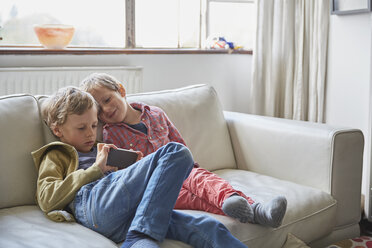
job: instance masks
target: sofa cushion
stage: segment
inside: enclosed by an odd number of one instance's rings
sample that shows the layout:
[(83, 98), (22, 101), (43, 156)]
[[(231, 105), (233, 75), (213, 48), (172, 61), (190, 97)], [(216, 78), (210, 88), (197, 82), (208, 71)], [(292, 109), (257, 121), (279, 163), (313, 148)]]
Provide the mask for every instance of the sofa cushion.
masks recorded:
[[(243, 242), (249, 247), (270, 248), (280, 248), (287, 242), (288, 233), (290, 233), (306, 243), (320, 238), (332, 232), (335, 223), (336, 209), (336, 202), (331, 195), (317, 189), (262, 175), (246, 171), (232, 169), (216, 170), (216, 174), (229, 181), (236, 188), (243, 191), (246, 195), (250, 196), (258, 202), (265, 202), (280, 194), (286, 196), (288, 202), (287, 211), (282, 224), (279, 228), (272, 228), (254, 224), (244, 224), (229, 217), (192, 210), (180, 210), (187, 213), (194, 214), (207, 214), (221, 221), (232, 233), (236, 237)], [(189, 246), (168, 240), (160, 246), (163, 248), (185, 248)]]
[(225, 121), (221, 105), (218, 99), (216, 91), (211, 86), (203, 85), (196, 85), (179, 89), (145, 93), (133, 94), (127, 96), (128, 102), (142, 102), (149, 105), (154, 105), (163, 109), (185, 139), (186, 144), (191, 150), (195, 160), (200, 166), (209, 170), (228, 168), (236, 168), (236, 165), (226, 121)]
[(41, 120), (39, 114), (39, 110), (36, 99), (32, 96), (26, 95), (14, 95), (0, 98), (0, 111), (1, 115), (0, 122), (1, 130), (0, 155), (0, 208), (29, 204), (35, 204), (36, 179), (37, 177), (36, 170), (31, 155), (31, 151), (35, 150), (43, 145), (43, 135), (41, 125)]
[[(51, 130), (45, 122), (46, 121), (42, 121), (42, 128), (44, 136), (44, 140), (45, 144), (51, 143), (52, 142), (60, 140), (55, 136)], [(40, 96), (36, 96), (37, 101), (38, 99), (39, 108), (41, 109), (42, 104), (47, 100), (48, 96), (42, 95), (43, 96), (38, 95)]]
[[(216, 93), (213, 87), (205, 85), (194, 85), (192, 86), (170, 90), (133, 94), (128, 94), (127, 98), (128, 102), (141, 102), (150, 105), (158, 106), (165, 111), (167, 115), (177, 128), (185, 140), (186, 144), (192, 152), (195, 160), (201, 167), (211, 170), (229, 168), (236, 168), (236, 165), (231, 143), (230, 137), (222, 108)], [(49, 143), (56, 140), (52, 133), (44, 123), (44, 128), (45, 142)], [(102, 141), (102, 125), (100, 122), (97, 134), (97, 140)], [(38, 96), (39, 104), (43, 104), (47, 96)]]
[[(257, 201), (264, 202), (279, 194), (287, 196), (288, 208), (282, 225), (278, 228), (271, 228), (253, 224), (244, 224), (225, 216), (190, 210), (178, 210), (193, 214), (208, 214), (222, 222), (236, 237), (244, 242), (249, 247), (272, 248), (281, 248), (286, 241), (288, 232), (307, 243), (322, 237), (330, 233), (335, 223), (336, 201), (328, 194), (317, 189), (265, 176), (251, 172), (233, 169), (216, 170), (217, 174), (229, 181), (236, 188), (243, 191)], [(48, 247), (48, 244), (53, 243), (53, 247), (63, 247), (67, 242), (71, 242), (71, 247), (82, 247), (86, 245), (92, 247), (115, 247), (114, 243), (100, 235), (76, 223), (56, 223), (46, 218), (37, 206), (26, 206), (0, 210), (0, 247), (25, 247), (24, 240), (32, 240), (32, 247)], [(177, 241), (166, 240), (160, 247), (165, 248), (186, 248), (190, 246)]]
[(33, 247), (52, 247), (56, 248), (69, 247), (89, 248), (94, 247), (116, 248), (117, 247), (115, 243), (101, 235), (79, 224), (70, 222), (54, 222), (48, 219), (41, 211), (38, 206), (24, 206), (5, 209), (0, 209), (0, 247), (10, 247), (14, 248)]
[(264, 227), (260, 225), (249, 225), (240, 223), (237, 221), (227, 217), (218, 215), (213, 215), (218, 219), (223, 222), (230, 231), (238, 238), (250, 247), (270, 248), (281, 247), (285, 242), (287, 237), (287, 233), (291, 233), (306, 243), (320, 238), (332, 232), (334, 226), (336, 222), (336, 201), (328, 194), (318, 189), (313, 188), (247, 171), (226, 169), (215, 171), (215, 173), (230, 182), (234, 188), (243, 191), (246, 195), (251, 197), (257, 202), (266, 202), (275, 196), (282, 195), (286, 197), (288, 202), (287, 209), (282, 225), (278, 228), (274, 228)]
[(294, 236), (293, 234), (289, 233), (288, 233), (286, 242), (285, 243), (282, 248), (310, 248), (310, 247), (306, 245), (303, 241)]

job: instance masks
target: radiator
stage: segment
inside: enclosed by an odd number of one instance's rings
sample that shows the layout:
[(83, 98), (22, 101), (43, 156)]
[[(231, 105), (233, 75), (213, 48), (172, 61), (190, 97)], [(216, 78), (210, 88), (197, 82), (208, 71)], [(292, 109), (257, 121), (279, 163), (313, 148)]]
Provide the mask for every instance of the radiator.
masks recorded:
[(58, 89), (62, 87), (71, 85), (78, 86), (82, 79), (94, 72), (105, 72), (115, 77), (123, 84), (126, 89), (127, 93), (137, 93), (142, 91), (142, 67), (138, 66), (102, 66), (98, 67), (30, 67), (8, 68), (0, 68), (0, 95), (5, 95), (23, 93), (28, 93), (34, 95), (48, 95), (53, 93)]

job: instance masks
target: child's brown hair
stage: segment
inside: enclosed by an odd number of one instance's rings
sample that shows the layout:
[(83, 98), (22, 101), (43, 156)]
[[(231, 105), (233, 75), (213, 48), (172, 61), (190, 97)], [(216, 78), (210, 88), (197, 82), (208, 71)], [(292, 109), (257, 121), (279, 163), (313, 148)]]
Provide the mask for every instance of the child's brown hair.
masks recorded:
[(125, 90), (122, 84), (114, 77), (108, 74), (104, 73), (93, 73), (86, 77), (80, 84), (80, 88), (85, 91), (90, 92), (95, 89), (99, 87), (104, 87), (111, 90), (120, 92), (124, 91), (124, 96), (125, 94)]
[(54, 94), (49, 97), (42, 105), (42, 115), (44, 119), (48, 126), (52, 129), (58, 125), (62, 125), (66, 122), (68, 115), (74, 114), (81, 115), (86, 111), (94, 106), (98, 109), (98, 105), (94, 98), (87, 92), (85, 92), (76, 87), (70, 86), (59, 89), (55, 94)]

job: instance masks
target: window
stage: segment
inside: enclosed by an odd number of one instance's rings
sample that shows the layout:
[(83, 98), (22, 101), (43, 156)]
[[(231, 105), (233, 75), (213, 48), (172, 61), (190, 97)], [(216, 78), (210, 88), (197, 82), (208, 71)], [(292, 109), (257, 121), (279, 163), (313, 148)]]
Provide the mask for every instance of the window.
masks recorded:
[(57, 2), (44, 0), (0, 0), (0, 46), (40, 46), (33, 29), (34, 24), (54, 23), (72, 24), (75, 28), (75, 33), (69, 47), (98, 48), (204, 48), (209, 45), (208, 40), (214, 37), (223, 37), (228, 41), (232, 41), (237, 46), (241, 46), (247, 49), (251, 49), (254, 35), (255, 17), (254, 0), (122, 0), (66, 0)]
[(199, 47), (200, 23), (200, 0), (136, 0), (135, 5), (135, 17), (136, 47), (172, 48), (182, 48)]
[(227, 41), (232, 41), (238, 46), (242, 46), (246, 48), (252, 48), (254, 39), (255, 25), (255, 10), (253, 5), (253, 1), (230, 1), (212, 0), (208, 0), (208, 7), (207, 38), (223, 36)]
[(39, 24), (50, 23), (54, 24), (59, 23), (74, 25), (76, 31), (70, 44), (71, 46), (92, 47), (124, 47), (125, 39), (125, 1), (121, 0), (107, 0), (103, 1), (91, 0), (70, 0), (58, 1), (36, 0), (1, 0), (0, 5), (0, 35), (3, 39), (0, 42), (1, 45), (39, 45), (39, 42), (33, 30), (33, 24)]

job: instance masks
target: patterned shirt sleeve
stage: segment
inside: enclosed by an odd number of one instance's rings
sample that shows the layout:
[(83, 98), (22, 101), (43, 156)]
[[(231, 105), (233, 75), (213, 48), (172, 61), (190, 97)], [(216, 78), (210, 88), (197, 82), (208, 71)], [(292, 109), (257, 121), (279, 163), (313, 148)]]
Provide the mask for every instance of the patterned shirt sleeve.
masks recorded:
[(121, 147), (122, 145), (122, 141), (118, 138), (117, 131), (115, 128), (116, 127), (104, 126), (103, 131), (103, 142), (109, 144), (113, 144), (118, 147)]

